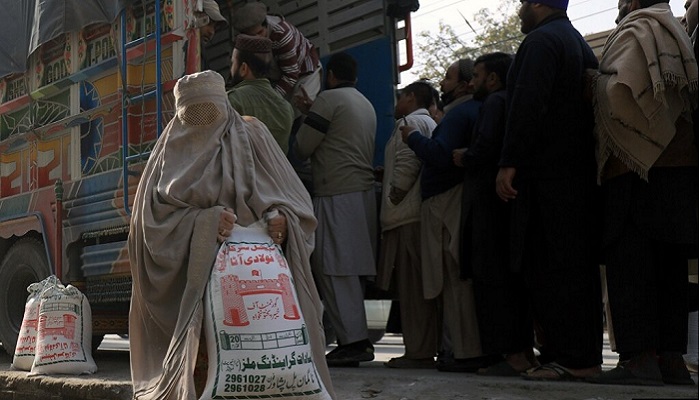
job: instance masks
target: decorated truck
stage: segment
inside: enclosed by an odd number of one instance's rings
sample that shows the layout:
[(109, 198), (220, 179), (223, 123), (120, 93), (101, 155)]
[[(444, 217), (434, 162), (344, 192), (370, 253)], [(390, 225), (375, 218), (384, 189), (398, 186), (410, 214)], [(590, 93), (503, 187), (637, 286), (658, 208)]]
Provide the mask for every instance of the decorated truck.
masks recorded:
[[(0, 341), (8, 354), (14, 352), (29, 285), (53, 274), (84, 291), (92, 307), (94, 342), (98, 344), (105, 333), (128, 333), (128, 312), (132, 286), (127, 245), (131, 208), (141, 171), (157, 138), (174, 114), (173, 87), (180, 76), (199, 71), (204, 64), (228, 78), (233, 34), (230, 27), (219, 31), (207, 45), (201, 45), (195, 12), (203, 6), (196, 0), (100, 0), (64, 1), (16, 0), (3, 6), (5, 12), (0, 17), (0, 217)], [(393, 107), (399, 72), (411, 66), (410, 11), (417, 7), (417, 1), (387, 0), (325, 0), (265, 1), (271, 13), (282, 15), (298, 27), (318, 47), (322, 60), (337, 51), (348, 51), (360, 62), (358, 87), (373, 103), (378, 117), (376, 164), (381, 164), (382, 149), (393, 127)], [(229, 19), (241, 1), (218, 0), (222, 14)], [(406, 46), (405, 56), (400, 56), (400, 46)]]

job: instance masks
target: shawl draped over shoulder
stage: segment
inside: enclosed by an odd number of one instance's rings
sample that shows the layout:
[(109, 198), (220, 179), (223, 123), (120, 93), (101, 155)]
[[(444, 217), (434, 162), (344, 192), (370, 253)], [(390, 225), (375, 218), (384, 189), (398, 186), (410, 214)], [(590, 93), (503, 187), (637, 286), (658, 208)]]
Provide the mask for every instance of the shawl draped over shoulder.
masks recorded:
[(287, 217), (288, 237), (284, 251), (292, 272), (302, 311), (309, 329), (313, 358), (326, 389), (335, 398), (325, 359), (325, 341), (323, 336), (321, 303), (310, 271), (309, 258), (314, 246), (314, 232), (316, 225), (310, 197), (266, 127), (256, 119), (240, 116), (229, 104), (224, 88), (223, 78), (215, 72), (208, 71), (182, 77), (175, 87), (176, 113), (157, 142), (143, 173), (135, 198), (128, 242), (133, 284), (129, 323), (132, 379), (135, 399), (196, 399), (193, 376), (203, 318), (203, 295), (219, 246), (217, 242), (219, 217), (225, 207), (233, 209), (239, 225), (247, 226), (259, 219), (272, 207)]
[(594, 98), (598, 152), (598, 162), (599, 178), (611, 154), (617, 157), (625, 166), (646, 180), (649, 171), (676, 134), (676, 121), (682, 114), (691, 119), (690, 112), (697, 109), (698, 69), (689, 37), (672, 14), (668, 4), (663, 3), (633, 11), (625, 17), (609, 36), (605, 45), (598, 73), (594, 80)]

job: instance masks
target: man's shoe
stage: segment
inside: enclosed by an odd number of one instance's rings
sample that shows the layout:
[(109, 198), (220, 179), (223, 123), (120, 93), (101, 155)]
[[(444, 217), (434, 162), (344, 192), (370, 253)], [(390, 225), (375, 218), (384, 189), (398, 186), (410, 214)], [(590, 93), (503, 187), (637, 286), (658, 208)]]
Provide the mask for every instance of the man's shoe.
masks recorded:
[(435, 362), (433, 358), (429, 358), (413, 359), (402, 356), (400, 357), (392, 358), (388, 361), (384, 363), (385, 366), (390, 368), (407, 369), (435, 369)]
[(663, 352), (660, 353), (658, 362), (663, 382), (672, 385), (694, 385), (695, 383), (691, 377), (681, 353), (679, 352)]
[(664, 384), (658, 362), (655, 355), (649, 352), (645, 352), (636, 355), (628, 360), (620, 361), (614, 369), (586, 379), (586, 381), (593, 383), (604, 384), (633, 385), (650, 386), (663, 386)]
[(359, 366), (359, 362), (373, 361), (374, 357), (374, 346), (367, 340), (361, 341), (345, 345), (340, 345), (326, 355), (326, 362), (329, 367), (355, 367)]
[(482, 368), (486, 368), (504, 359), (499, 356), (482, 356), (478, 357), (463, 359), (458, 359), (456, 358), (450, 362), (438, 363), (436, 366), (437, 370), (443, 372), (455, 372), (474, 373)]

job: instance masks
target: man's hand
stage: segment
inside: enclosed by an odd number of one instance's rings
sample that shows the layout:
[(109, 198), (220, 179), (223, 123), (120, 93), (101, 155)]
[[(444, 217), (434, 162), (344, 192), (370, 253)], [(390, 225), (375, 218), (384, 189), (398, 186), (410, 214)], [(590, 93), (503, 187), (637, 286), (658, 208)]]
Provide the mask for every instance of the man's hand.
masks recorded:
[(382, 166), (376, 166), (374, 170), (374, 178), (376, 182), (383, 182), (384, 174), (384, 167)]
[(496, 178), (496, 191), (498, 195), (503, 201), (507, 202), (510, 200), (515, 199), (518, 192), (512, 187), (512, 183), (514, 178), (516, 174), (516, 169), (513, 167), (503, 167), (500, 168)]
[(408, 192), (400, 189), (393, 186), (391, 186), (389, 194), (389, 198), (392, 204), (397, 205), (404, 199)]
[(220, 218), (218, 226), (218, 232), (217, 241), (222, 244), (230, 235), (232, 231), (237, 218), (232, 209), (228, 208), (224, 208), (220, 215)]
[(463, 156), (469, 148), (460, 148), (458, 149), (454, 149), (452, 153), (453, 157), (453, 162), (456, 166), (460, 167), (464, 167), (463, 161)]
[(417, 131), (418, 130), (414, 127), (406, 125), (404, 125), (399, 127), (401, 133), (402, 139), (403, 142), (406, 143), (410, 134), (415, 131)]
[(297, 108), (301, 112), (305, 115), (307, 115), (313, 103), (313, 101), (310, 97), (306, 91), (303, 86), (299, 86), (300, 92), (301, 90), (301, 95), (294, 95), (294, 103)]
[(268, 233), (275, 243), (280, 245), (286, 241), (287, 237), (287, 218), (282, 214), (280, 213), (276, 216), (271, 218), (267, 221), (268, 229)]

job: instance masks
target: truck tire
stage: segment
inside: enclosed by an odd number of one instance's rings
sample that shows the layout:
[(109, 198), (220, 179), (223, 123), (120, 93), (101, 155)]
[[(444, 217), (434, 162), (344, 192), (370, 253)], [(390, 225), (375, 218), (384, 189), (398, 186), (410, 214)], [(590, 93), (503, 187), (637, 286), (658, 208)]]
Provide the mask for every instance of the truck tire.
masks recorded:
[(7, 353), (13, 356), (22, 321), (28, 293), (27, 288), (30, 284), (41, 281), (51, 273), (43, 244), (39, 240), (32, 238), (24, 238), (19, 240), (10, 247), (0, 265), (0, 342)]

